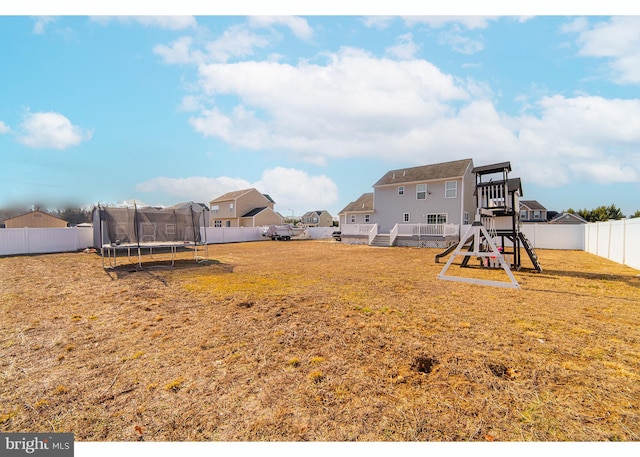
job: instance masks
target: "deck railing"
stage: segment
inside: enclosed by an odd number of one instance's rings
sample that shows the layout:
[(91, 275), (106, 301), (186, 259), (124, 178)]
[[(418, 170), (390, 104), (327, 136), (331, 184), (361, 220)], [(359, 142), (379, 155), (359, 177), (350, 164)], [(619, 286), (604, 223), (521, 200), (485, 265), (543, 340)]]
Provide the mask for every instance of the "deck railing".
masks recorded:
[(397, 230), (397, 236), (416, 236), (420, 237), (425, 236), (457, 236), (459, 233), (459, 226), (456, 224), (398, 224), (393, 228)]
[(378, 233), (378, 224), (373, 224), (373, 226), (369, 232), (369, 244), (373, 244), (372, 243)]
[(341, 235), (351, 235), (368, 236), (373, 226), (378, 224), (342, 224), (340, 227)]

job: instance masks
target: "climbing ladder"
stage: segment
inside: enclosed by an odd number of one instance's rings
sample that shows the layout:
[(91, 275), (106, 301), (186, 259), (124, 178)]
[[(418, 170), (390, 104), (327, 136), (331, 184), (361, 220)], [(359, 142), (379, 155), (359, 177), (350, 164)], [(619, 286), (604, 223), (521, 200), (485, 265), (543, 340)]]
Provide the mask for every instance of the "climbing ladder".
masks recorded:
[(538, 272), (542, 272), (542, 268), (539, 262), (537, 255), (533, 246), (531, 243), (521, 231), (518, 234), (523, 246), (525, 249), (533, 265)]

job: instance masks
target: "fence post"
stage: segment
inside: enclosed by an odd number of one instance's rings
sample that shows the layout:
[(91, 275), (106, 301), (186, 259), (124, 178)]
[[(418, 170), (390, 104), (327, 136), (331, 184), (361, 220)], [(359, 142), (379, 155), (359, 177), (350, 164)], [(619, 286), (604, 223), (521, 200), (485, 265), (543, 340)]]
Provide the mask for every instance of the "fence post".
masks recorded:
[(622, 263), (626, 265), (626, 233), (627, 219), (623, 219), (623, 227), (622, 248)]

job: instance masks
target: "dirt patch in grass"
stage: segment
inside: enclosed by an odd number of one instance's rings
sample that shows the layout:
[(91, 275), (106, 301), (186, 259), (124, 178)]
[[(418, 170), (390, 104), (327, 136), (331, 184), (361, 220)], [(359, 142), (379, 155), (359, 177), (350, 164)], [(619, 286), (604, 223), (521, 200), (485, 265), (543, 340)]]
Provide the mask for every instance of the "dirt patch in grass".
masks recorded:
[[(174, 269), (165, 262), (148, 263), (141, 272), (130, 264), (105, 272), (99, 255), (79, 253), (0, 258), (0, 431), (73, 432), (79, 441), (201, 441), (208, 440), (351, 441), (471, 440), (476, 441), (640, 440), (640, 272), (582, 252), (538, 250), (544, 273), (536, 273), (529, 265), (514, 274), (522, 288), (515, 290), (436, 280), (443, 265), (434, 263), (435, 249), (354, 247), (334, 242), (296, 241), (209, 245), (209, 262), (195, 264), (188, 253), (179, 253)], [(474, 275), (502, 273), (475, 270)]]

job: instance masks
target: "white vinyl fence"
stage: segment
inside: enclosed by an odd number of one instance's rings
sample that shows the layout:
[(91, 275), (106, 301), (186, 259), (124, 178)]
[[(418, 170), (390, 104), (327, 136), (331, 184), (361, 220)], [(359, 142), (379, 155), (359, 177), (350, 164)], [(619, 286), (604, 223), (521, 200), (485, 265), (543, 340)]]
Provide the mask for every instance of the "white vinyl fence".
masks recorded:
[(75, 251), (84, 249), (93, 245), (93, 227), (69, 227), (67, 228), (10, 228), (0, 229), (0, 255), (34, 254)]
[[(537, 249), (582, 250), (640, 270), (640, 218), (601, 222), (579, 225), (526, 224), (522, 227), (522, 231)], [(70, 227), (68, 228), (34, 228), (0, 229), (0, 256), (26, 254), (33, 254), (77, 251), (93, 246), (93, 227)], [(262, 236), (262, 227), (220, 228), (206, 227), (206, 243), (211, 244), (270, 240)], [(335, 227), (308, 229), (308, 239), (331, 239), (332, 232), (340, 229)], [(460, 232), (462, 236), (466, 233), (467, 226), (463, 226)]]
[[(585, 238), (584, 225), (561, 225), (538, 223), (522, 224), (521, 231), (532, 244), (534, 248), (539, 249), (572, 250), (585, 250)], [(464, 237), (470, 225), (464, 225), (460, 232), (460, 236)], [(505, 240), (506, 246), (511, 246), (511, 241)]]
[(640, 270), (640, 218), (633, 218), (614, 221), (600, 222), (587, 224), (584, 228), (585, 232), (585, 251), (631, 267)]
[[(207, 227), (202, 235), (206, 237), (207, 244), (233, 243), (236, 242), (262, 241), (271, 241), (270, 239), (261, 235), (265, 227)], [(336, 227), (313, 227), (307, 229), (307, 235), (305, 239), (311, 239), (315, 240), (322, 239), (330, 239), (333, 232), (339, 229)]]

